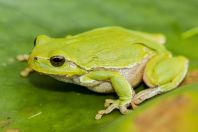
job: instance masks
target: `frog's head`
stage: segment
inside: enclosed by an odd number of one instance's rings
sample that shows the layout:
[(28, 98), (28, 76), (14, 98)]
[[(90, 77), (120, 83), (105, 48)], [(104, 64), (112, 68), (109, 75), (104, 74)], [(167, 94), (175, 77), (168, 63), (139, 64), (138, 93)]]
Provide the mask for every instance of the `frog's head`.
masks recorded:
[(61, 47), (64, 41), (62, 40), (65, 38), (51, 38), (47, 36), (43, 35), (39, 35), (41, 36), (37, 36), (34, 42), (34, 46), (35, 46), (32, 51), (29, 58), (28, 63), (32, 69), (38, 72), (46, 74), (60, 75), (64, 75), (69, 76), (82, 74), (86, 71), (83, 70), (78, 66), (71, 60), (67, 59), (66, 54), (62, 51), (60, 50), (62, 49)]

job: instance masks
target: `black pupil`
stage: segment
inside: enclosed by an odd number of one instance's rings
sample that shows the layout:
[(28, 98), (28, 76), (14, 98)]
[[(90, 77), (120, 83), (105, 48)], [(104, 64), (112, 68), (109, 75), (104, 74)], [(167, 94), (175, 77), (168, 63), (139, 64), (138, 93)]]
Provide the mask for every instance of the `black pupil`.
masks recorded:
[(50, 58), (50, 61), (52, 65), (58, 67), (63, 65), (65, 61), (65, 58), (62, 56), (54, 56)]

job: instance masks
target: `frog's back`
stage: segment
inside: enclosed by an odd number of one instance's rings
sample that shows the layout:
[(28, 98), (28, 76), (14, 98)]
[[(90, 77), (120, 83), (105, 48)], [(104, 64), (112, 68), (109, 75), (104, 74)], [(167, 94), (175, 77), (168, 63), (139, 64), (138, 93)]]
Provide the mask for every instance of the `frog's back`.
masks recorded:
[[(151, 54), (154, 49), (150, 48), (145, 48), (145, 46), (137, 43), (154, 43), (136, 34), (136, 32), (128, 30), (123, 28), (117, 27), (108, 27), (106, 28), (101, 28), (97, 29), (67, 38), (66, 44), (62, 45), (62, 50), (66, 53), (67, 57), (75, 62), (79, 65), (87, 69), (96, 68), (96, 67), (115, 68), (129, 67), (132, 65), (137, 63), (147, 56), (149, 54)], [(158, 45), (160, 44), (155, 44)]]

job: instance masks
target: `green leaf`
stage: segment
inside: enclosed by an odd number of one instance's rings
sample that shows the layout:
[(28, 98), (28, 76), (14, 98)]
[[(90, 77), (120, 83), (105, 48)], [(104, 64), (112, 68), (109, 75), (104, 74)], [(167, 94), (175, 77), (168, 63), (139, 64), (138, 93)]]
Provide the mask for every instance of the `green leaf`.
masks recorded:
[(152, 132), (161, 131), (167, 132), (172, 131), (183, 132), (188, 131), (193, 132), (197, 131), (198, 119), (197, 108), (198, 110), (198, 88), (197, 90), (198, 83), (196, 84), (190, 85), (183, 87), (180, 88), (171, 92), (171, 94), (166, 94), (159, 97), (159, 96), (152, 100), (147, 101), (143, 105), (132, 112), (127, 116), (123, 116), (123, 117), (118, 119), (108, 126), (105, 130), (106, 132), (110, 131), (119, 132), (124, 130), (125, 132), (140, 131)]
[[(29, 53), (33, 46), (33, 41), (36, 35), (45, 34), (54, 37), (63, 37), (69, 34), (75, 34), (98, 27), (115, 25), (137, 30), (149, 32), (157, 32), (164, 33), (167, 37), (167, 42), (166, 47), (176, 55), (186, 55), (190, 60), (190, 70), (198, 69), (198, 36), (195, 35), (183, 41), (181, 39), (181, 34), (189, 29), (197, 26), (198, 20), (197, 16), (198, 12), (197, 8), (198, 2), (195, 0), (168, 0), (164, 1), (154, 0), (94, 0), (59, 0), (55, 1), (41, 0), (0, 0), (0, 92), (0, 131), (9, 131), (32, 132), (51, 132), (74, 131), (111, 131), (144, 130), (143, 126), (150, 125), (145, 123), (141, 124), (134, 121), (144, 119), (144, 113), (153, 109), (161, 102), (167, 99), (176, 97), (181, 94), (188, 93), (187, 97), (191, 102), (183, 120), (184, 124), (189, 121), (191, 130), (196, 126), (197, 118), (197, 114), (193, 118), (191, 110), (195, 110), (198, 101), (196, 88), (198, 84), (190, 85), (158, 97), (144, 103), (136, 110), (127, 115), (123, 116), (117, 110), (98, 121), (93, 118), (98, 110), (103, 108), (103, 103), (106, 98), (117, 98), (114, 94), (104, 95), (106, 94), (98, 94), (91, 92), (85, 88), (76, 85), (59, 82), (49, 77), (37, 73), (33, 73), (29, 78), (20, 78), (19, 73), (27, 64), (18, 62), (14, 58), (19, 54)], [(158, 121), (157, 117), (150, 120)], [(184, 126), (180, 128), (189, 128)]]

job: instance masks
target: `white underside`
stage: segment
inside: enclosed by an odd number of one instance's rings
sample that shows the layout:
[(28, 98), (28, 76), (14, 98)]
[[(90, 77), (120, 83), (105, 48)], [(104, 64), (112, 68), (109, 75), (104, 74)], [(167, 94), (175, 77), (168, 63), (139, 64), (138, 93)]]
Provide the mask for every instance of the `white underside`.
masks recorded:
[[(71, 78), (65, 77), (67, 76), (50, 75), (48, 75), (60, 81), (68, 83), (71, 83), (87, 87), (89, 90), (100, 93), (110, 93), (114, 92), (114, 90), (112, 86), (111, 82), (107, 81), (97, 81), (95, 80), (89, 83), (84, 83), (80, 82), (80, 76), (75, 76)], [(144, 69), (145, 66), (147, 61), (149, 60), (149, 58), (145, 58), (147, 59), (141, 60), (143, 61), (139, 64), (134, 65), (132, 68), (114, 69), (114, 70), (119, 72), (131, 85), (133, 87), (134, 87), (142, 81)]]

